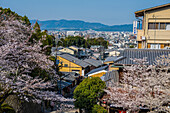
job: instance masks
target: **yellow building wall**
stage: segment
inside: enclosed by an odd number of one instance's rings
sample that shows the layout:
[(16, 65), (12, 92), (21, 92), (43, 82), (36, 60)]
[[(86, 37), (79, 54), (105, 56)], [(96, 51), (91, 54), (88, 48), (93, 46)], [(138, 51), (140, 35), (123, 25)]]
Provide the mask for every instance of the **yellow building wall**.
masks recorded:
[(160, 44), (162, 49), (163, 47), (163, 45), (168, 44), (170, 43), (170, 30), (156, 29), (148, 29), (148, 23), (151, 22), (166, 22), (170, 23), (170, 7), (164, 7), (166, 8), (162, 8), (151, 11), (149, 11), (144, 14), (143, 21), (143, 28), (142, 30), (138, 30), (137, 39), (137, 41), (142, 41), (141, 36), (145, 36), (146, 38), (147, 39), (143, 41), (143, 45), (141, 47), (143, 48), (146, 47), (147, 49), (147, 46), (143, 46), (146, 45), (148, 43), (150, 43), (155, 44), (153, 43)]
[(119, 68), (117, 67), (111, 67), (110, 66), (109, 71), (115, 70), (119, 70)]
[(58, 51), (68, 53), (74, 55), (74, 51), (67, 48), (64, 48)]
[(104, 62), (104, 64), (113, 64), (115, 62), (111, 61), (109, 62)]
[[(62, 62), (63, 67), (59, 69), (61, 70), (58, 71), (65, 72), (72, 72), (74, 70), (79, 70), (79, 73), (81, 77), (82, 75), (82, 67), (78, 65), (63, 58), (59, 56), (57, 56), (57, 59), (61, 62)], [(67, 64), (68, 66), (69, 67), (64, 67), (64, 64)]]
[(89, 76), (92, 77), (100, 77), (104, 75), (105, 73), (106, 75), (106, 72), (102, 72), (100, 73)]

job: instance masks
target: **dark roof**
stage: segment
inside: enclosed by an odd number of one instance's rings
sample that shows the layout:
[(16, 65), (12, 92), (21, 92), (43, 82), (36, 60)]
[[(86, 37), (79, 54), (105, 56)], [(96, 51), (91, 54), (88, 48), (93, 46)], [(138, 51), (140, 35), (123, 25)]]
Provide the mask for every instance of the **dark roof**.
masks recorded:
[[(61, 83), (61, 89), (65, 89), (64, 88), (69, 86), (73, 83), (67, 82), (62, 80)], [(57, 84), (59, 90), (60, 88), (60, 81), (57, 81)]]
[(63, 79), (67, 81), (73, 82), (73, 80), (74, 82), (76, 78), (79, 77), (79, 76), (80, 75), (75, 72), (62, 72), (63, 75), (62, 78)]
[(128, 65), (135, 64), (132, 60), (129, 59), (133, 58), (132, 59), (136, 58), (138, 59), (142, 59), (146, 57), (147, 57), (147, 61), (149, 62), (149, 66), (150, 65), (154, 64), (155, 60), (155, 58), (159, 57), (163, 55), (167, 55), (170, 54), (170, 50), (162, 49), (126, 49), (122, 51), (120, 51), (120, 55), (125, 57), (127, 57), (115, 63), (116, 64), (124, 64)]
[(89, 64), (81, 60), (80, 60), (77, 58), (71, 55), (67, 54), (60, 54), (62, 55), (57, 55), (59, 56), (74, 63), (84, 68), (87, 68), (85, 67), (89, 66)]
[(111, 57), (107, 57), (104, 62), (109, 62), (113, 61), (114, 62), (118, 62), (118, 61), (123, 59), (125, 57), (123, 56), (109, 56)]
[(88, 75), (102, 70), (107, 70), (108, 68), (107, 64), (106, 66), (103, 66), (92, 70), (88, 73), (85, 75), (89, 76)]
[(135, 16), (137, 17), (144, 16), (144, 12), (150, 11), (158, 9), (165, 7), (169, 7), (170, 5), (170, 3), (162, 5), (161, 5), (149, 8), (141, 10), (135, 12)]
[(102, 78), (104, 82), (105, 81), (107, 88), (110, 84), (114, 83), (118, 83), (119, 81), (119, 75), (118, 71), (114, 70), (107, 72), (106, 74), (101, 77), (101, 80)]
[(89, 59), (85, 59), (84, 62), (85, 62), (96, 67), (98, 67), (102, 65), (102, 62), (100, 60), (96, 60), (91, 58)]

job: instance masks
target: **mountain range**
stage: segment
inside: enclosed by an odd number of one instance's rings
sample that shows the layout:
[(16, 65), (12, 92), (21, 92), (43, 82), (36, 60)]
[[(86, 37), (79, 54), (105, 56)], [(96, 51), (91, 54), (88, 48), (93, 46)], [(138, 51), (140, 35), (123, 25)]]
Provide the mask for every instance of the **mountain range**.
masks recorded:
[(132, 24), (116, 25), (111, 26), (102, 24), (100, 23), (92, 23), (79, 20), (67, 20), (61, 19), (63, 20), (48, 20), (44, 21), (34, 20), (30, 20), (30, 21), (32, 24), (36, 22), (37, 21), (40, 25), (42, 30), (69, 30), (67, 31), (73, 30), (82, 31), (92, 29), (92, 30), (101, 31), (128, 31), (132, 32), (133, 30), (133, 26)]

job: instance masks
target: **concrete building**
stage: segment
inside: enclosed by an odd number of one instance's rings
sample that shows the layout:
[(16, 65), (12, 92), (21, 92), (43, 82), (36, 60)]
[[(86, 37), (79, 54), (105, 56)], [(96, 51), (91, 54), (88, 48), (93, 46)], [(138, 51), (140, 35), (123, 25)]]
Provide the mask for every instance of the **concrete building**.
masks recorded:
[[(138, 11), (135, 12), (135, 15), (138, 20), (140, 27), (140, 22), (142, 19), (142, 29), (139, 29), (137, 34), (138, 48), (145, 48), (158, 49), (162, 49), (166, 47), (170, 46), (170, 3), (167, 4), (158, 6), (142, 10)], [(140, 18), (141, 17), (143, 18)]]

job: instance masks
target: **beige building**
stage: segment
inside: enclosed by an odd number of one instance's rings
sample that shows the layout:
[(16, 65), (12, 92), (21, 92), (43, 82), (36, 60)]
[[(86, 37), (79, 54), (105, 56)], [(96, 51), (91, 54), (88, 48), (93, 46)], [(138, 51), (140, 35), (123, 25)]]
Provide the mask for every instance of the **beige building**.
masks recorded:
[[(162, 49), (166, 47), (170, 47), (170, 3), (167, 4), (150, 8), (138, 11), (135, 12), (135, 15), (138, 20), (142, 20), (142, 29), (138, 29), (137, 34), (138, 48), (145, 48), (158, 49)], [(140, 26), (140, 21), (139, 24)]]
[(74, 55), (75, 54), (75, 50), (68, 48), (64, 48), (58, 51), (61, 51), (59, 52), (68, 53)]

